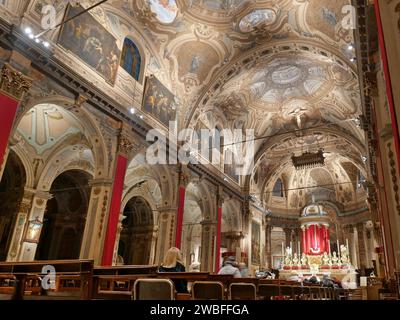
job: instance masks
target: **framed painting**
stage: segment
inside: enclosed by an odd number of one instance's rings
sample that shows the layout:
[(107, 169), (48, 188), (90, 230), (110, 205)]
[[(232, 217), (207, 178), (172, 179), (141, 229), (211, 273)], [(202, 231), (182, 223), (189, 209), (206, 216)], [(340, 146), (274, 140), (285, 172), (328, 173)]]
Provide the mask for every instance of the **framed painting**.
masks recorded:
[(176, 102), (175, 97), (155, 76), (151, 76), (146, 78), (145, 88), (144, 92), (143, 103), (143, 108), (146, 112), (166, 126), (169, 127), (169, 121), (174, 121), (176, 117)]
[(260, 238), (261, 234), (260, 233), (260, 224), (254, 221), (252, 221), (251, 251), (252, 252), (251, 259), (253, 265), (260, 265), (261, 263), (261, 255)]
[[(109, 83), (114, 84), (119, 66), (120, 56), (120, 51), (117, 45), (117, 39), (100, 24), (90, 13), (86, 12), (68, 22), (62, 27), (57, 43), (78, 57), (98, 73)], [(67, 8), (64, 20), (70, 19), (84, 10), (81, 5), (73, 6), (70, 4)]]
[(28, 228), (27, 228), (24, 241), (26, 242), (37, 243), (39, 242), (40, 234), (43, 224), (43, 223), (37, 218), (34, 220), (29, 221)]

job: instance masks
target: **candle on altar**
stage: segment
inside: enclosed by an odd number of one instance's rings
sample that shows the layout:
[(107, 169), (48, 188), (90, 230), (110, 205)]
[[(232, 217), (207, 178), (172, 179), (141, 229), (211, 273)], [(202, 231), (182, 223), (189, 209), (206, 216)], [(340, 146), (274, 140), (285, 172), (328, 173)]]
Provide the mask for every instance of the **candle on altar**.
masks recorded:
[(301, 255), (300, 248), (300, 241), (298, 241), (298, 255)]
[(282, 241), (282, 256), (284, 256), (284, 244)]
[(337, 240), (337, 254), (340, 259), (340, 251), (339, 240)]

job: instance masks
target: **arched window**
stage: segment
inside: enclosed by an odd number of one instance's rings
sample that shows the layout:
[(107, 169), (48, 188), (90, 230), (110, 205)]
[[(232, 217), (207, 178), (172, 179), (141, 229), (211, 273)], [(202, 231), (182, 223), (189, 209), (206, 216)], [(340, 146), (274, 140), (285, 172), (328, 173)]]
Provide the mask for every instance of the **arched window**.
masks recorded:
[(283, 183), (281, 179), (279, 178), (278, 178), (274, 186), (273, 191), (273, 196), (278, 197), (284, 197), (283, 187)]
[(125, 38), (122, 52), (121, 63), (121, 67), (129, 73), (135, 80), (139, 81), (140, 78), (141, 66), (142, 59), (138, 48), (133, 41), (128, 38)]

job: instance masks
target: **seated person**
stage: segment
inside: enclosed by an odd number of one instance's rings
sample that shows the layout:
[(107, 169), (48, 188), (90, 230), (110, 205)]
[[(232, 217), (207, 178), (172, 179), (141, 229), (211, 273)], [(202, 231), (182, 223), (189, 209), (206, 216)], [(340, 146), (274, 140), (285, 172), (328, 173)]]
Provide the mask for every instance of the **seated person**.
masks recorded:
[(189, 267), (189, 272), (200, 272), (200, 263), (198, 262), (193, 262)]
[(247, 266), (244, 262), (240, 262), (242, 263), (239, 263), (239, 268), (241, 275), (242, 278), (246, 278), (249, 277), (249, 270)]
[(220, 275), (233, 275), (235, 279), (236, 278), (240, 278), (242, 277), (237, 265), (235, 257), (228, 257), (224, 262), (222, 267), (218, 273)]
[(324, 287), (334, 287), (334, 282), (330, 279), (328, 275), (324, 275), (322, 280), (321, 282), (321, 286)]
[[(180, 250), (178, 248), (172, 247), (167, 252), (163, 263), (159, 269), (159, 272), (185, 272), (185, 267), (183, 262), (182, 261)], [(173, 281), (175, 286), (175, 290), (179, 293), (188, 293), (187, 286), (187, 281), (183, 279), (174, 279)]]

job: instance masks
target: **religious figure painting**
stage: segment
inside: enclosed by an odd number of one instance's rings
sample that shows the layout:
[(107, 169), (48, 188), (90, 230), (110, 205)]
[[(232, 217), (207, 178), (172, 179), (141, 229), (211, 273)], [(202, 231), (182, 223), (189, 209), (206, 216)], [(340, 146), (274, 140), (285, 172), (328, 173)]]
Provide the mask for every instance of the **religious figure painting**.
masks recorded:
[(254, 221), (252, 223), (252, 239), (251, 244), (252, 256), (251, 261), (252, 259), (252, 264), (256, 265), (260, 265), (261, 263), (260, 250), (260, 224)]
[[(59, 44), (77, 56), (94, 69), (107, 81), (114, 84), (119, 64), (120, 51), (117, 45), (116, 38), (103, 27), (90, 13), (86, 12), (68, 22), (62, 27), (58, 41)], [(84, 10), (80, 5), (75, 6), (69, 5), (64, 20), (68, 19), (75, 16)]]
[(124, 39), (124, 44), (122, 52), (121, 61), (121, 65), (135, 80), (139, 81), (141, 68), (141, 56), (139, 50), (133, 41), (128, 38)]
[(156, 78), (154, 76), (146, 77), (146, 81), (143, 101), (144, 105), (143, 107), (145, 111), (158, 120), (163, 124), (168, 127), (169, 125), (169, 121), (174, 121), (176, 117), (176, 103), (174, 95)]

